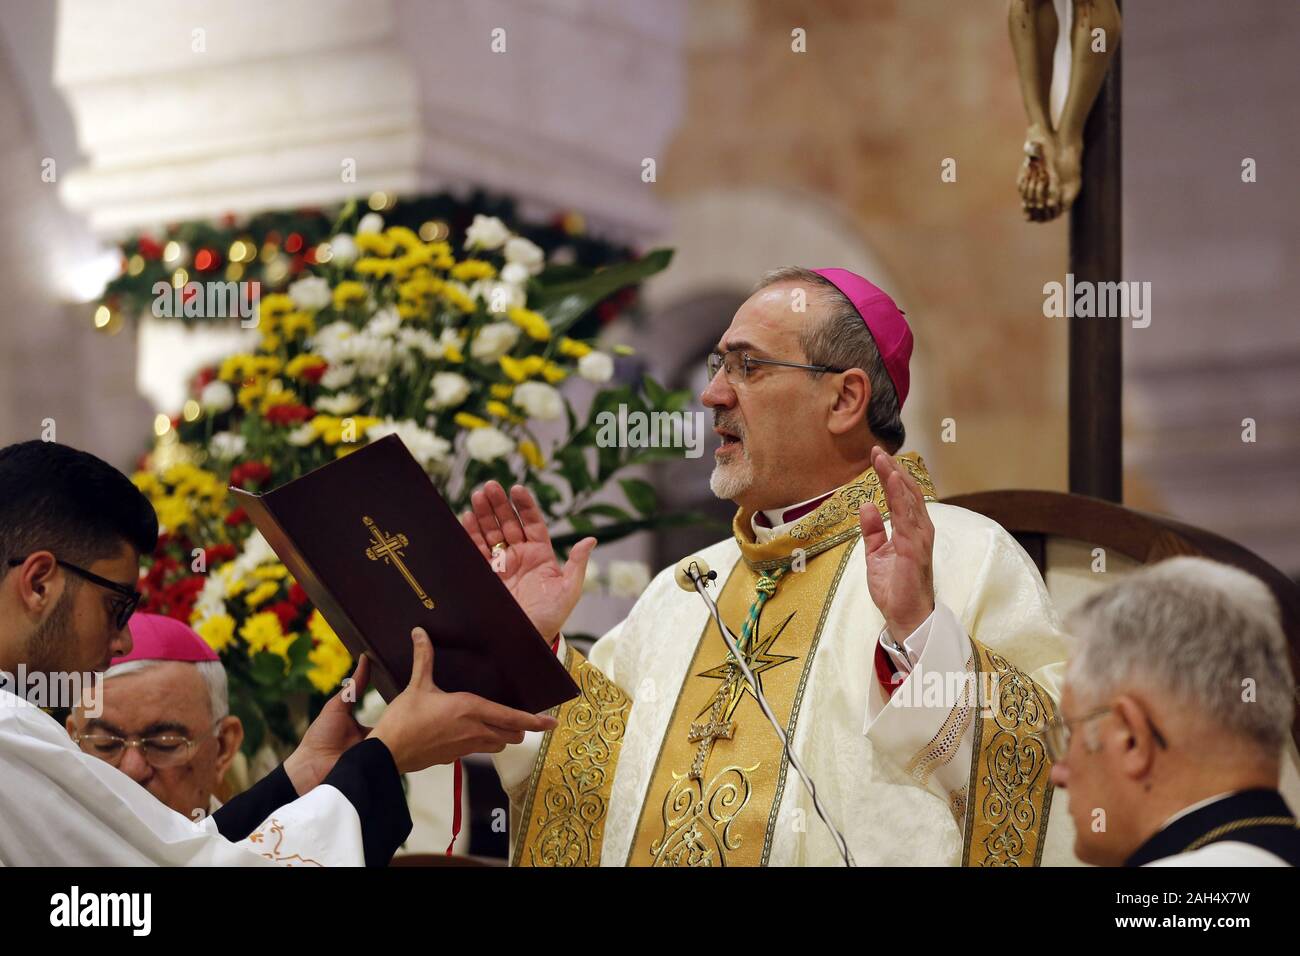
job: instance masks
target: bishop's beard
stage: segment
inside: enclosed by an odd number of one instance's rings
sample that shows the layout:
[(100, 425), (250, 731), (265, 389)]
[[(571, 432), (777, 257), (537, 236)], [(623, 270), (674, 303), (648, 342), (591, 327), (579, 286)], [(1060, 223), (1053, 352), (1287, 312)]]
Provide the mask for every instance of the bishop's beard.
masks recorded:
[(739, 459), (733, 453), (725, 460), (716, 460), (714, 469), (710, 478), (710, 489), (719, 499), (734, 500), (750, 489), (754, 480), (754, 472), (752, 460), (749, 455), (744, 433), (739, 424), (715, 416), (715, 426), (735, 434), (739, 439), (740, 455)]

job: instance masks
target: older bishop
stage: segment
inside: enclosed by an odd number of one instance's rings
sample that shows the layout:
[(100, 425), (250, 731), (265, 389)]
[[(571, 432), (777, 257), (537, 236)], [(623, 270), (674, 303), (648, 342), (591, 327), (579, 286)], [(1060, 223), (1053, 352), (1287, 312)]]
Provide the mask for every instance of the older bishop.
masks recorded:
[[(711, 380), (702, 395), (722, 439), (710, 487), (738, 505), (731, 536), (698, 555), (715, 571), (718, 609), (856, 863), (863, 865), (1029, 865), (1073, 862), (1070, 817), (1054, 803), (1043, 733), (1052, 715), (1064, 642), (1043, 584), (1031, 560), (1003, 529), (978, 514), (940, 503), (920, 457), (896, 454), (905, 439), (900, 412), (908, 391), (912, 332), (890, 297), (863, 278), (841, 269), (786, 268), (763, 276), (710, 355)], [(587, 661), (558, 634), (578, 597), (594, 538), (576, 544), (563, 568), (556, 561), (540, 510), (526, 490), (490, 484), (475, 493), (461, 521), (578, 681), (582, 696), (558, 708), (556, 730), (532, 734), (494, 759), (512, 804), (512, 861), (518, 865), (839, 865), (841, 855), (699, 595), (678, 588), (671, 568), (659, 574), (624, 620), (596, 643)]]

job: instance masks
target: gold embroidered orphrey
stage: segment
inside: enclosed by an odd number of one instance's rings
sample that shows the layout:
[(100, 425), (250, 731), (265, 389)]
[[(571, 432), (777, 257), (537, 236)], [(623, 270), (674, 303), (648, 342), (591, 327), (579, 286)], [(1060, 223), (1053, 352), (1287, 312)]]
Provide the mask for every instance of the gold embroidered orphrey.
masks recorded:
[(632, 700), (575, 650), (569, 646), (564, 664), (580, 689), (579, 696), (559, 706), (556, 713), (557, 727), (545, 734), (530, 783), (512, 861), (515, 866), (598, 866), (614, 773)]
[(370, 532), (374, 543), (365, 550), (366, 557), (372, 561), (382, 561), (396, 567), (427, 609), (434, 609), (435, 603), (420, 585), (404, 562), (404, 556), (401, 550), (409, 545), (409, 540), (405, 534), (388, 535), (379, 529), (371, 517), (367, 515), (361, 519)]
[[(977, 687), (990, 686), (992, 699), (983, 701), (979, 719), (975, 721), (970, 779), (967, 789), (962, 866), (1039, 866), (1046, 838), (1053, 787), (1050, 781), (1051, 762), (1047, 754), (1045, 731), (1056, 710), (1048, 693), (1004, 658), (972, 638)], [(980, 673), (990, 674), (990, 680), (979, 680)]]
[[(715, 621), (706, 622), (658, 755), (626, 861), (630, 865), (677, 866), (767, 865), (787, 779), (788, 761), (747, 683), (740, 676)], [(748, 509), (738, 511), (732, 527), (741, 553), (717, 600), (722, 619), (731, 622), (746, 621), (760, 610), (751, 651), (756, 678), (760, 670), (765, 698), (790, 739), (794, 739), (813, 659), (860, 528), (857, 508), (868, 502), (888, 516), (883, 486), (870, 468), (793, 525), (789, 533), (763, 543), (755, 542)], [(929, 501), (935, 498), (933, 486), (918, 455), (899, 456)], [(801, 573), (785, 574), (797, 557), (803, 559)]]

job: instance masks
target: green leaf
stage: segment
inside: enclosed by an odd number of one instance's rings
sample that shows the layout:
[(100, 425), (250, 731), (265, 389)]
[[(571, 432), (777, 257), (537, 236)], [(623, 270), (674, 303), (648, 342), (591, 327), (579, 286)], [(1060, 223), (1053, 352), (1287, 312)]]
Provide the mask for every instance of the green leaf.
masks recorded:
[(648, 516), (654, 512), (657, 502), (657, 495), (653, 486), (647, 481), (637, 478), (626, 478), (619, 481), (628, 501), (637, 512), (644, 516)]
[(570, 445), (561, 449), (557, 455), (560, 473), (570, 485), (572, 491), (576, 494), (589, 490), (593, 487), (592, 481), (588, 471), (585, 453), (581, 447)]
[(551, 285), (544, 288), (535, 307), (547, 320), (551, 327), (553, 336), (562, 334), (592, 308), (604, 299), (626, 287), (637, 283), (667, 267), (674, 252), (669, 249), (657, 249), (640, 259), (607, 266), (585, 279)]
[(570, 516), (571, 520), (574, 515), (586, 518), (599, 516), (611, 519), (615, 521), (625, 521), (634, 520), (632, 515), (624, 509), (611, 504), (601, 503), (596, 503), (581, 509)]
[(267, 651), (259, 651), (252, 657), (251, 662), (250, 674), (255, 684), (265, 687), (278, 687), (285, 675), (285, 661), (278, 656)]

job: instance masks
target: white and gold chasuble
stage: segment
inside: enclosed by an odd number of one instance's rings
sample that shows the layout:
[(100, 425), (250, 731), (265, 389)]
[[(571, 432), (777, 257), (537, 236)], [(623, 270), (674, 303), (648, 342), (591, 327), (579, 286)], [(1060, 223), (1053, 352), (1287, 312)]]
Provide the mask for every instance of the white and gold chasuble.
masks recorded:
[[(1051, 713), (1064, 644), (1049, 599), (1032, 561), (1000, 526), (973, 512), (933, 502), (933, 487), (918, 455), (899, 458), (925, 490), (933, 524), (936, 607), (920, 662), (890, 699), (876, 679), (873, 654), (885, 622), (868, 593), (857, 507), (869, 500), (889, 519), (881, 484), (872, 469), (840, 488), (810, 513), (759, 544), (746, 508), (736, 514), (732, 537), (699, 553), (719, 575), (713, 592), (723, 619), (745, 648), (755, 676), (860, 865), (1029, 865), (1072, 862), (1073, 832), (1063, 806), (1056, 813), (1042, 733)], [(748, 685), (728, 661), (728, 650), (701, 597), (678, 589), (670, 567), (657, 576), (626, 618), (593, 646), (590, 662), (566, 645), (559, 651), (583, 692), (557, 710), (558, 728), (498, 754), (495, 761), (512, 803), (512, 862), (517, 865), (840, 865), (839, 853)], [(958, 689), (946, 696), (921, 692), (928, 672)]]

